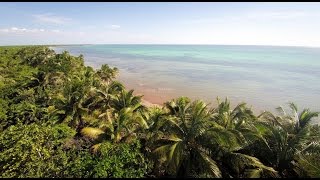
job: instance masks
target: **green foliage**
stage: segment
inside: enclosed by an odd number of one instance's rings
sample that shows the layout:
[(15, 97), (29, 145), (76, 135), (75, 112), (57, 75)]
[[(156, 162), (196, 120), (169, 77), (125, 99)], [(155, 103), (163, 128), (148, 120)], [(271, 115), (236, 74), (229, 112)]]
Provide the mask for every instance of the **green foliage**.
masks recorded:
[[(279, 171), (282, 177), (292, 177), (299, 176), (304, 177), (308, 175), (297, 169), (304, 169), (307, 163), (313, 164), (314, 158), (320, 151), (320, 146), (318, 146), (320, 139), (319, 127), (316, 125), (311, 125), (310, 123), (313, 118), (318, 116), (319, 112), (312, 112), (307, 109), (302, 110), (302, 112), (298, 113), (298, 109), (296, 105), (290, 102), (289, 106), (293, 113), (286, 113), (281, 106), (277, 109), (281, 112), (281, 116), (275, 116), (270, 113), (263, 113), (260, 117), (260, 121), (262, 121), (267, 130), (264, 136), (268, 145), (268, 148), (263, 148), (258, 151), (252, 151), (260, 148), (256, 147), (251, 147), (251, 153)], [(304, 157), (309, 158), (307, 162)]]
[(72, 137), (76, 132), (63, 124), (54, 126), (46, 126), (34, 124), (29, 125), (19, 125), (11, 126), (0, 134), (0, 161), (1, 167), (0, 171), (1, 177), (13, 177), (17, 178), (24, 177), (54, 177), (59, 174), (62, 169), (67, 163), (68, 158), (61, 147), (65, 140)]
[(312, 155), (300, 155), (297, 161), (298, 165), (298, 166), (295, 167), (295, 170), (300, 176), (307, 177), (319, 178), (320, 176), (320, 165), (319, 158), (320, 158), (319, 154), (315, 155), (314, 154)]
[[(6, 100), (0, 98), (0, 122), (6, 122), (7, 118), (8, 105), (7, 101), (4, 101)], [(1, 127), (0, 129), (2, 129)]]
[(66, 51), (58, 54), (46, 46), (23, 46), (19, 47), (0, 47), (0, 177), (42, 177), (57, 178), (62, 177), (75, 178), (109, 177), (113, 178), (130, 177), (228, 177), (242, 178), (263, 177), (319, 177), (320, 126), (310, 124), (314, 117), (318, 116), (320, 112), (313, 112), (308, 109), (300, 111), (295, 104), (289, 103), (290, 114), (281, 107), (277, 108), (281, 114), (276, 116), (268, 111), (256, 116), (244, 102), (232, 108), (229, 100), (218, 101), (217, 107), (211, 108), (201, 100), (192, 101), (186, 97), (181, 97), (165, 103), (163, 107), (148, 108), (142, 105), (141, 96), (135, 96), (133, 90), (126, 90), (123, 84), (115, 80), (118, 69), (104, 64), (98, 70), (84, 65), (83, 56), (73, 56)]
[(128, 178), (135, 178), (144, 177), (147, 168), (145, 160), (143, 154), (139, 152), (140, 148), (140, 142), (136, 141), (132, 143), (113, 144), (106, 142), (101, 144), (97, 161), (97, 163), (94, 167), (93, 171), (94, 173), (93, 177), (98, 178), (121, 178), (119, 177)]
[(102, 68), (97, 71), (97, 74), (101, 79), (102, 80), (108, 83), (109, 82), (114, 78), (115, 78), (118, 72), (118, 69), (116, 67), (112, 68), (111, 68), (106, 64), (105, 64), (100, 67)]
[(51, 177), (71, 178), (88, 178), (92, 177), (93, 173), (92, 168), (96, 165), (96, 161), (97, 161), (93, 155), (87, 150), (68, 150), (70, 151), (65, 151), (68, 161), (62, 168), (64, 169), (59, 172), (59, 176), (53, 176)]

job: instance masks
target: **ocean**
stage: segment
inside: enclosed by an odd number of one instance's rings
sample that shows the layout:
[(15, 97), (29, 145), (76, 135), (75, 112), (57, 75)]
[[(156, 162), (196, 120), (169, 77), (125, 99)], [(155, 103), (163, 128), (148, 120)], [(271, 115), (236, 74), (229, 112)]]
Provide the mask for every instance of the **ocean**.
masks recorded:
[(297, 104), (299, 109), (308, 108), (315, 111), (320, 111), (320, 48), (298, 47), (260, 46), (230, 45), (69, 45), (67, 46), (58, 46), (52, 47), (58, 52), (66, 50), (75, 55), (84, 55), (85, 60), (85, 64), (98, 68), (103, 64), (107, 64), (117, 67), (120, 71), (118, 79), (124, 83), (128, 89), (135, 89), (135, 92), (143, 94), (148, 101), (160, 104), (165, 101), (180, 96), (187, 96), (193, 99), (202, 99), (206, 102), (216, 106), (216, 97), (220, 97), (221, 101), (227, 96), (231, 101), (232, 105), (242, 102), (246, 102), (254, 111), (259, 112), (263, 110), (268, 110), (274, 112), (274, 109), (279, 106), (287, 107), (287, 102), (293, 102)]

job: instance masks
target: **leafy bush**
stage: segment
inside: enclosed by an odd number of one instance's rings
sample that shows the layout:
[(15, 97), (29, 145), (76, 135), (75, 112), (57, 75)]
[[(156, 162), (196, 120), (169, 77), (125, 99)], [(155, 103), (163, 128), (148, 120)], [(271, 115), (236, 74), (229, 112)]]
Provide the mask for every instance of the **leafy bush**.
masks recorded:
[(108, 142), (103, 143), (100, 147), (99, 153), (97, 156), (97, 163), (93, 170), (94, 174), (93, 177), (114, 178), (121, 178), (119, 177), (128, 178), (136, 178), (143, 177), (146, 172), (147, 167), (146, 162), (143, 155), (140, 151), (140, 143), (137, 141), (129, 144), (125, 143), (117, 144), (112, 144)]
[(61, 147), (65, 140), (74, 136), (75, 131), (67, 126), (62, 124), (54, 126), (46, 126), (33, 123), (29, 125), (19, 125), (11, 126), (5, 130), (0, 135), (0, 176), (3, 177), (15, 178), (28, 177), (57, 177), (67, 164), (69, 159), (65, 151)]

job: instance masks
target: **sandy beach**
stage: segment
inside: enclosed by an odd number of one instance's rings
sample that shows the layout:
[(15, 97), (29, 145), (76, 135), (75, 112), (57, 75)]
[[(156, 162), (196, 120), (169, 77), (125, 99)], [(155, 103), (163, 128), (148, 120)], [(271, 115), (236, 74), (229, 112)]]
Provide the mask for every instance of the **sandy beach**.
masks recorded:
[(162, 107), (162, 105), (158, 104), (152, 103), (144, 99), (142, 99), (142, 104), (147, 107), (154, 107), (154, 106), (158, 107)]
[(131, 87), (133, 88), (129, 87), (128, 88), (136, 90), (134, 92), (135, 95), (143, 95), (142, 100), (142, 104), (148, 107), (156, 106), (159, 107), (163, 106), (163, 103), (172, 99), (174, 99), (170, 97), (170, 96), (162, 92), (152, 91), (150, 93), (150, 89), (146, 89)]

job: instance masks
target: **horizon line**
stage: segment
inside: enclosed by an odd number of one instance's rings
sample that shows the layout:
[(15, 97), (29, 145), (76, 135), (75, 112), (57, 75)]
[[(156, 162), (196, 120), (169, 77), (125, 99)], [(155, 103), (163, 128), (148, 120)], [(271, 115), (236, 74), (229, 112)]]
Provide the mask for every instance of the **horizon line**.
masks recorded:
[(282, 47), (293, 47), (316, 48), (320, 48), (320, 46), (314, 46), (296, 45), (270, 45), (264, 44), (266, 45), (256, 44), (193, 44), (189, 43), (191, 44), (184, 43), (186, 44), (172, 43), (74, 43), (66, 44), (60, 43), (62, 44), (22, 44), (4, 45), (0, 45), (0, 47), (3, 46), (66, 46), (85, 45), (202, 45), (215, 46), (213, 45), (220, 46), (263, 46)]

